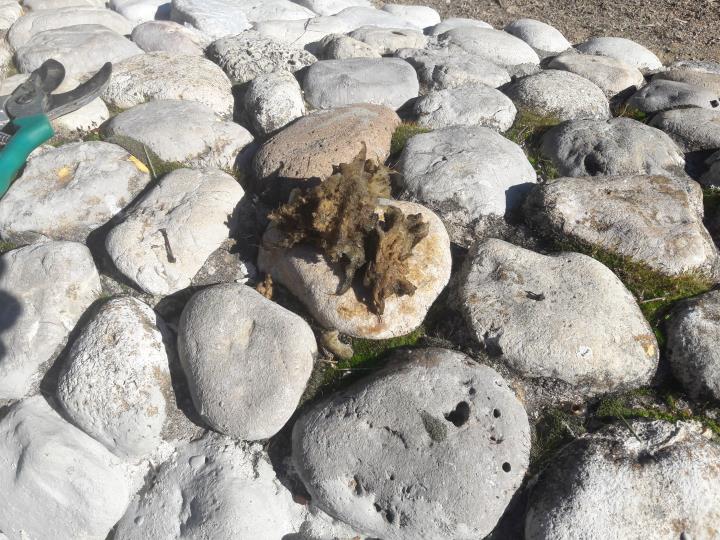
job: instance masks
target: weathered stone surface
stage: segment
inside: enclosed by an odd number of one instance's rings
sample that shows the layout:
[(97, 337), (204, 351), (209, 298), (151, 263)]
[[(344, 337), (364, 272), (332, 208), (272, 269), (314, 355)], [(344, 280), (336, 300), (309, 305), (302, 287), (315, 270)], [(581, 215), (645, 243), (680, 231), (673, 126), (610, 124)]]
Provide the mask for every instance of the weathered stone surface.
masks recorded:
[(668, 358), (674, 374), (689, 394), (695, 399), (709, 398), (720, 401), (720, 348), (717, 343), (720, 336), (720, 291), (712, 291), (691, 299), (680, 302), (674, 308), (670, 318), (666, 323), (667, 347)]
[(162, 430), (166, 419), (166, 409), (173, 404), (174, 398), (162, 331), (169, 337), (163, 323), (149, 306), (134, 298), (124, 297), (109, 300), (89, 322), (72, 345), (58, 383), (58, 398), (72, 422), (119, 457), (143, 457), (154, 451), (160, 443)]
[(233, 177), (223, 172), (211, 169), (199, 170), (179, 169), (163, 177), (155, 188), (132, 209), (123, 222), (111, 230), (106, 239), (106, 248), (116, 268), (149, 294), (167, 295), (189, 286), (193, 277), (213, 251), (227, 238), (234, 227), (236, 218), (233, 212), (245, 193)]
[(523, 18), (514, 21), (505, 26), (504, 30), (509, 33), (523, 40), (535, 50), (541, 56), (547, 56), (563, 52), (571, 48), (571, 43), (565, 38), (561, 32), (552, 26), (534, 19)]
[(23, 9), (21, 5), (13, 0), (3, 0), (0, 4), (0, 31), (8, 30), (19, 18), (23, 16)]
[(308, 69), (303, 84), (306, 99), (314, 108), (330, 108), (359, 103), (368, 103), (387, 106), (397, 109), (419, 94), (419, 85), (415, 71), (410, 64), (401, 59), (393, 58), (355, 58), (344, 60), (326, 60), (315, 63)]
[(562, 121), (588, 118), (595, 119), (606, 119), (610, 117), (609, 103), (602, 90), (588, 79), (567, 71), (553, 70), (546, 70), (516, 80), (504, 91), (515, 103), (518, 108), (539, 116), (552, 118)]
[(445, 50), (423, 49), (400, 49), (395, 55), (406, 60), (415, 68), (420, 82), (432, 90), (440, 90), (462, 86), (475, 83), (483, 84), (496, 88), (510, 82), (511, 78), (507, 70), (485, 59), (469, 54), (452, 54)]
[(166, 52), (153, 52), (132, 57), (114, 65), (113, 77), (103, 95), (104, 100), (115, 107), (126, 109), (152, 100), (173, 99), (180, 99), (202, 103), (222, 117), (228, 117), (232, 114), (234, 103), (231, 87), (232, 83), (221, 69), (210, 61), (202, 57), (186, 55), (177, 55)]
[(277, 479), (267, 456), (259, 445), (251, 445), (209, 432), (202, 438), (179, 448), (151, 477), (146, 488), (136, 495), (118, 525), (115, 534), (115, 540), (141, 540), (176, 537), (180, 534), (192, 538), (276, 540), (294, 532), (299, 505), (294, 504), (290, 493)]
[(420, 29), (412, 22), (403, 17), (394, 15), (382, 10), (375, 9), (374, 7), (353, 6), (344, 9), (332, 17), (344, 23), (349, 27), (349, 31), (365, 26), (373, 26), (381, 28), (411, 28)]
[(441, 129), (455, 125), (484, 126), (503, 132), (510, 128), (514, 121), (517, 111), (512, 101), (500, 91), (486, 85), (474, 84), (445, 90), (433, 91), (419, 98), (414, 104), (414, 113), (417, 117), (419, 125), (434, 129)]
[(48, 151), (28, 161), (23, 173), (13, 184), (0, 203), (0, 237), (19, 244), (32, 242), (44, 238), (63, 240), (84, 241), (92, 231), (104, 224), (132, 201), (150, 181), (150, 176), (145, 167), (121, 147), (103, 142), (82, 142), (68, 144)]
[(251, 23), (266, 21), (299, 20), (304, 20), (315, 17), (316, 13), (296, 3), (289, 0), (246, 0), (242, 3), (244, 12)]
[(398, 169), (402, 175), (402, 198), (408, 198), (429, 206), (441, 216), (453, 241), (467, 245), (472, 241), (474, 224), (484, 216), (492, 214), (501, 215), (519, 206), (528, 190), (536, 181), (536, 173), (519, 146), (486, 127), (452, 127), (430, 133), (416, 135), (409, 140), (399, 160)]
[(171, 21), (149, 21), (138, 25), (133, 30), (131, 38), (144, 52), (166, 51), (182, 55), (203, 55), (206, 41), (203, 35), (194, 28), (181, 25)]
[(684, 158), (681, 151), (668, 135), (659, 130), (628, 118), (614, 118), (609, 120), (578, 120), (564, 123), (548, 131), (543, 137), (540, 151), (552, 161), (560, 175), (574, 177), (585, 176), (646, 174), (657, 175), (681, 175), (684, 165)]
[(0, 482), (4, 487), (0, 492), (0, 528), (11, 538), (105, 538), (122, 514), (130, 499), (129, 482), (120, 462), (99, 443), (62, 419), (42, 397), (38, 396), (16, 403), (0, 423), (0, 460), (4, 465), (0, 470)]
[(250, 287), (239, 284), (224, 284), (205, 289), (193, 296), (184, 308), (178, 331), (178, 351), (195, 405), (202, 417), (215, 429), (234, 438), (245, 440), (265, 439), (277, 433), (293, 414), (310, 376), (317, 350), (314, 334), (309, 326), (302, 318), (267, 299)]
[(197, 29), (210, 40), (218, 39), (225, 36), (238, 34), (251, 27), (242, 5), (232, 0), (172, 0), (171, 19), (181, 24), (189, 25)]
[(13, 58), (13, 54), (9, 46), (6, 41), (0, 41), (0, 82), (14, 69)]
[(318, 58), (324, 60), (341, 60), (351, 58), (380, 58), (381, 54), (374, 48), (352, 37), (342, 34), (329, 34), (322, 39), (318, 44), (317, 51)]
[(327, 16), (334, 15), (346, 8), (356, 6), (371, 8), (373, 4), (368, 0), (295, 0), (296, 3), (307, 8), (321, 16)]
[(443, 349), (423, 349), (395, 354), (387, 368), (318, 404), (300, 417), (293, 430), (293, 460), (316, 505), (362, 532), (390, 540), (413, 538), (437, 538), (458, 539), (481, 538), (492, 530), (520, 483), (528, 464), (530, 437), (527, 416), (522, 406), (501, 376), (489, 367), (476, 364), (463, 354)]
[(317, 59), (308, 52), (280, 41), (262, 37), (256, 32), (245, 32), (245, 33), (220, 39), (212, 43), (207, 50), (208, 57), (220, 66), (227, 74), (234, 83), (246, 83), (261, 74), (270, 73), (279, 70), (296, 71), (314, 63)]
[(690, 107), (698, 107), (710, 109), (720, 107), (720, 96), (715, 92), (699, 87), (680, 82), (660, 79), (653, 79), (651, 82), (631, 96), (627, 102), (628, 106), (643, 112), (650, 113), (672, 109)]
[(106, 7), (106, 0), (22, 0), (22, 6), (29, 11), (37, 11), (43, 9), (55, 9), (76, 6)]
[(547, 66), (551, 69), (569, 71), (589, 80), (598, 86), (608, 98), (613, 98), (622, 92), (641, 87), (645, 84), (644, 76), (637, 68), (618, 59), (607, 56), (580, 54), (569, 52), (552, 59)]
[(398, 17), (403, 18), (419, 28), (423, 29), (441, 23), (441, 18), (437, 11), (430, 7), (418, 5), (391, 4), (387, 3), (383, 5), (382, 10)]
[(97, 25), (102, 26), (122, 36), (131, 33), (133, 25), (129, 20), (115, 12), (101, 7), (89, 7), (74, 6), (57, 9), (46, 9), (30, 12), (13, 24), (7, 35), (7, 39), (11, 46), (16, 50), (28, 44), (33, 36), (44, 31), (59, 29), (64, 27), (80, 25)]
[(703, 88), (720, 96), (720, 69), (712, 70), (705, 70), (701, 68), (694, 69), (690, 67), (682, 67), (674, 65), (670, 69), (660, 72), (653, 76), (653, 79), (660, 79), (680, 82), (694, 86)]
[(427, 30), (428, 34), (432, 36), (438, 36), (452, 29), (463, 27), (467, 27), (492, 28), (492, 26), (484, 21), (465, 18), (448, 18), (428, 29)]
[(253, 170), (256, 177), (261, 180), (274, 175), (284, 178), (303, 179), (314, 177), (324, 178), (332, 174), (332, 167), (341, 163), (349, 163), (360, 151), (364, 142), (367, 149), (367, 157), (382, 162), (388, 157), (392, 134), (401, 121), (396, 113), (387, 107), (367, 104), (362, 104), (325, 111), (319, 111), (306, 116), (287, 127), (264, 144), (257, 153), (253, 162)]
[(581, 242), (638, 261), (663, 274), (676, 275), (687, 273), (711, 275), (718, 258), (717, 250), (702, 221), (702, 216), (695, 210), (696, 202), (691, 200), (683, 185), (666, 176), (631, 176), (584, 178), (562, 178), (537, 187), (528, 197), (526, 206), (528, 218), (535, 227), (552, 236)]
[(611, 270), (592, 258), (578, 253), (563, 253), (553, 256), (542, 255), (496, 239), (491, 239), (476, 245), (467, 261), (461, 276), (460, 296), (465, 317), (474, 335), (486, 351), (526, 378), (557, 379), (572, 386), (576, 391), (589, 395), (647, 385), (658, 366), (658, 346), (654, 335), (633, 297)]
[(273, 280), (283, 285), (302, 302), (317, 321), (323, 326), (352, 336), (371, 339), (383, 339), (404, 335), (416, 329), (423, 321), (430, 307), (449, 280), (451, 263), (449, 239), (446, 230), (437, 215), (417, 204), (401, 201), (382, 200), (377, 210), (381, 216), (385, 205), (397, 206), (405, 215), (420, 213), (429, 226), (429, 233), (413, 249), (411, 256), (407, 259), (408, 271), (406, 278), (417, 288), (413, 295), (398, 296), (394, 295), (386, 299), (384, 313), (380, 315), (374, 314), (362, 299), (362, 288), (359, 284), (341, 295), (336, 294), (341, 282), (339, 266), (331, 264), (319, 251), (309, 245), (299, 245), (289, 249), (277, 247), (280, 232), (272, 227), (265, 234), (258, 261), (261, 270), (272, 276)]
[(167, 0), (110, 0), (109, 7), (117, 12), (129, 20), (134, 24), (139, 24), (157, 19), (170, 19), (171, 3)]
[(720, 535), (720, 481), (717, 464), (720, 459), (720, 447), (702, 436), (695, 427), (687, 423), (632, 421), (629, 429), (619, 423), (583, 438), (569, 446), (541, 474), (532, 495), (525, 524), (525, 537), (529, 540), (578, 538), (596, 536), (600, 530), (606, 538), (640, 538), (652, 531), (652, 538), (667, 540), (682, 538), (712, 538)]
[(299, 49), (306, 49), (313, 54), (317, 53), (317, 42), (329, 34), (346, 33), (356, 28), (349, 23), (334, 16), (328, 16), (294, 21), (262, 21), (254, 24), (254, 30), (263, 37), (288, 44)]
[(581, 53), (599, 55), (612, 57), (634, 66), (644, 72), (644, 71), (660, 69), (662, 64), (655, 54), (643, 46), (629, 39), (617, 37), (594, 37), (576, 46)]
[(36, 34), (23, 46), (17, 49), (15, 56), (18, 70), (25, 73), (30, 73), (41, 66), (47, 59), (54, 59), (62, 63), (66, 68), (66, 76), (79, 78), (88, 73), (97, 71), (107, 62), (118, 63), (128, 58), (142, 53), (141, 49), (121, 35), (101, 25), (76, 25), (46, 31)]
[(655, 115), (651, 120), (649, 124), (669, 134), (685, 152), (702, 151), (720, 149), (720, 109), (714, 110), (699, 108), (689, 108), (666, 111)]
[(190, 167), (205, 168), (233, 169), (241, 151), (253, 141), (253, 137), (246, 129), (235, 123), (221, 120), (210, 108), (198, 102), (177, 100), (157, 100), (136, 106), (119, 114), (103, 126), (104, 137), (114, 140), (133, 139), (157, 155), (162, 161), (182, 163)]
[(520, 39), (508, 33), (490, 28), (486, 28), (475, 26), (461, 26), (444, 32), (439, 38), (440, 45), (448, 48), (451, 53), (462, 52), (479, 56), (494, 63), (507, 68), (515, 68), (525, 65), (537, 66), (540, 61), (536, 52), (526, 43)]
[(4, 300), (0, 306), (0, 384), (0, 399), (17, 399), (27, 394), (42, 375), (40, 367), (52, 358), (84, 312), (100, 294), (101, 287), (99, 277), (89, 250), (81, 244), (68, 242), (50, 242), (19, 248), (0, 256), (0, 296)]
[(390, 55), (395, 53), (398, 49), (405, 48), (424, 48), (427, 42), (427, 37), (418, 30), (398, 28), (394, 29), (388, 28), (379, 28), (371, 26), (364, 26), (350, 32), (349, 36), (369, 45), (381, 55)]
[(259, 75), (249, 83), (247, 91), (244, 96), (244, 108), (251, 121), (256, 133), (263, 136), (268, 135), (284, 127), (294, 120), (303, 116), (306, 111), (302, 91), (296, 79), (291, 72), (281, 70), (272, 73)]

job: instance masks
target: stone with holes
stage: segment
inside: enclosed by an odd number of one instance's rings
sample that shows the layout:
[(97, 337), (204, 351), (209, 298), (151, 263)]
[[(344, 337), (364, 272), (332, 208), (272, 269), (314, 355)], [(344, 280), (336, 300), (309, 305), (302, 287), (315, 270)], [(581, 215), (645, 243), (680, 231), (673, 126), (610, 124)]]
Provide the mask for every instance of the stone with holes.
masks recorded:
[(15, 57), (18, 70), (24, 73), (31, 73), (49, 59), (57, 60), (65, 66), (66, 76), (80, 78), (87, 74), (97, 72), (107, 61), (115, 64), (133, 56), (141, 54), (142, 50), (129, 40), (105, 26), (94, 24), (68, 26), (45, 31), (34, 35), (27, 43), (16, 50)]
[(294, 120), (303, 116), (306, 111), (301, 88), (293, 74), (287, 71), (279, 70), (272, 73), (260, 75), (251, 81), (243, 98), (245, 111), (251, 121), (256, 133), (262, 136), (266, 136), (284, 127)]
[(96, 539), (105, 538), (122, 514), (130, 499), (130, 481), (123, 463), (99, 443), (67, 422), (40, 395), (15, 403), (0, 423), (0, 484), (4, 485), (0, 493), (0, 527), (11, 539), (30, 538), (75, 538)]
[(253, 170), (259, 181), (276, 175), (282, 178), (303, 179), (314, 177), (323, 178), (332, 174), (334, 165), (350, 162), (361, 151), (364, 142), (367, 152), (367, 157), (383, 163), (388, 156), (393, 133), (401, 121), (394, 111), (386, 107), (368, 104), (356, 105), (311, 113), (288, 126), (264, 144), (254, 157)]
[(197, 30), (191, 27), (187, 27), (171, 21), (149, 21), (138, 25), (134, 28), (131, 36), (133, 41), (145, 52), (166, 51), (178, 54), (203, 56), (206, 43), (204, 36)]
[(88, 323), (73, 343), (58, 381), (58, 398), (73, 423), (120, 457), (143, 457), (154, 451), (160, 443), (162, 430), (167, 417), (167, 411), (174, 402), (167, 355), (163, 341), (163, 331), (167, 340), (171, 338), (163, 323), (149, 306), (134, 298), (122, 297), (109, 300)]
[(230, 170), (234, 168), (240, 154), (253, 140), (251, 133), (241, 126), (233, 122), (221, 120), (210, 108), (198, 102), (178, 100), (158, 100), (135, 106), (117, 115), (104, 125), (102, 131), (105, 138), (129, 147), (135, 155), (145, 157), (143, 146), (156, 155), (161, 161), (181, 163), (189, 167), (200, 168), (216, 168)]
[(516, 80), (503, 91), (514, 101), (519, 110), (523, 110), (535, 115), (562, 121), (581, 119), (606, 119), (610, 117), (609, 103), (602, 90), (588, 79), (567, 71), (553, 70), (544, 70), (538, 73)]
[(491, 368), (477, 364), (463, 354), (443, 349), (421, 349), (416, 351), (395, 353), (386, 368), (309, 409), (298, 419), (293, 431), (293, 457), (297, 470), (317, 506), (363, 533), (391, 540), (414, 538), (481, 539), (492, 530), (521, 482), (528, 464), (530, 441), (528, 420), (524, 409), (501, 376)]
[(475, 55), (458, 53), (452, 54), (446, 49), (399, 49), (395, 55), (409, 62), (416, 70), (420, 82), (432, 90), (440, 90), (462, 86), (475, 83), (483, 84), (496, 88), (508, 83), (511, 79), (510, 75), (506, 69)]
[(326, 60), (315, 63), (307, 71), (303, 84), (306, 99), (312, 107), (324, 109), (359, 103), (369, 103), (386, 106), (398, 109), (410, 100), (418, 96), (419, 84), (415, 71), (409, 63), (399, 58), (355, 58), (343, 60)]
[(405, 48), (423, 48), (427, 42), (427, 38), (419, 30), (396, 28), (398, 29), (384, 28), (379, 28), (371, 26), (364, 26), (349, 33), (349, 36), (362, 42), (370, 46), (381, 55), (393, 55), (398, 49)]
[(180, 99), (202, 103), (224, 118), (232, 116), (234, 104), (231, 82), (221, 68), (202, 56), (182, 55), (161, 51), (134, 56), (114, 65), (113, 76), (103, 95), (105, 101), (116, 108), (125, 109), (153, 100), (172, 99)]
[(490, 239), (475, 245), (461, 273), (459, 298), (464, 316), (474, 335), (487, 352), (526, 378), (557, 379), (573, 387), (577, 392), (589, 395), (647, 385), (657, 369), (659, 353), (656, 338), (632, 295), (610, 269), (587, 255), (566, 252), (549, 256), (536, 253), (497, 239)]
[(430, 207), (440, 215), (453, 241), (467, 246), (472, 242), (475, 225), (487, 215), (502, 215), (519, 207), (530, 188), (536, 181), (536, 173), (519, 146), (487, 127), (469, 126), (464, 127), (451, 127), (429, 133), (415, 135), (408, 142), (399, 160), (398, 169), (402, 174), (401, 182), (402, 198), (414, 200)]
[(655, 54), (643, 46), (629, 39), (617, 37), (594, 37), (576, 46), (577, 50), (585, 54), (590, 54), (613, 57), (634, 66), (642, 71), (656, 70), (661, 68), (662, 64)]
[(179, 447), (175, 453), (152, 474), (145, 489), (135, 496), (117, 526), (114, 536), (115, 540), (143, 540), (184, 536), (192, 538), (275, 540), (294, 537), (300, 518), (301, 506), (293, 502), (292, 495), (278, 480), (268, 457), (259, 444), (247, 444), (209, 431), (204, 437)]
[(0, 203), (0, 237), (16, 243), (27, 243), (47, 238), (62, 240), (85, 241), (90, 233), (107, 222), (129, 204), (151, 180), (150, 174), (145, 166), (121, 147), (110, 143), (94, 141), (68, 144), (47, 151), (29, 160), (20, 178), (16, 180)]
[(237, 218), (235, 211), (244, 194), (243, 190), (233, 177), (217, 169), (178, 169), (164, 176), (153, 190), (128, 212), (123, 221), (111, 230), (106, 238), (106, 249), (117, 269), (149, 294), (168, 295), (189, 286), (193, 277), (202, 267), (206, 260), (234, 230)]
[(530, 540), (552, 540), (578, 538), (643, 538), (651, 531), (652, 538), (665, 540), (718, 538), (720, 530), (720, 447), (703, 436), (696, 425), (684, 422), (670, 423), (662, 421), (630, 421), (627, 426), (619, 423), (582, 438), (569, 446), (542, 472), (531, 495), (525, 526), (525, 539)]
[(561, 176), (579, 177), (583, 176), (645, 174), (681, 175), (685, 164), (683, 153), (668, 135), (657, 129), (628, 118), (614, 118), (609, 120), (578, 120), (564, 123), (548, 131), (542, 138), (541, 148), (542, 154), (551, 159)]
[(362, 298), (363, 293), (361, 283), (338, 296), (341, 272), (338, 264), (332, 264), (316, 249), (311, 246), (301, 244), (291, 248), (278, 247), (281, 236), (278, 230), (271, 227), (265, 234), (259, 255), (258, 264), (261, 270), (283, 285), (302, 302), (318, 322), (326, 328), (335, 329), (352, 336), (369, 339), (384, 339), (405, 335), (420, 327), (430, 307), (447, 284), (450, 276), (451, 263), (450, 244), (447, 233), (439, 217), (423, 206), (409, 202), (381, 199), (376, 211), (382, 219), (385, 207), (391, 205), (400, 209), (404, 215), (420, 214), (429, 225), (429, 232), (414, 248), (406, 262), (408, 270), (406, 277), (416, 288), (414, 294), (399, 296), (394, 294), (386, 298), (384, 314), (375, 314)]
[(537, 20), (531, 19), (523, 18), (514, 21), (505, 26), (504, 30), (528, 43), (541, 57), (551, 56), (566, 51), (572, 47), (571, 43), (563, 36), (561, 32), (552, 26)]
[(720, 401), (720, 348), (718, 344), (720, 337), (720, 291), (712, 291), (680, 303), (675, 306), (666, 327), (668, 357), (675, 376), (694, 399), (708, 398)]
[(704, 151), (720, 149), (720, 109), (714, 110), (699, 108), (691, 108), (666, 111), (654, 116), (649, 124), (662, 130), (670, 135), (680, 146), (685, 152)]
[(517, 112), (514, 104), (510, 99), (498, 90), (481, 84), (472, 84), (449, 89), (433, 91), (421, 97), (415, 102), (413, 110), (419, 125), (427, 128), (438, 129), (461, 125), (474, 126), (485, 126), (503, 132), (509, 129), (513, 123)]
[(668, 275), (697, 274), (712, 275), (718, 259), (717, 250), (696, 209), (702, 201), (699, 197), (693, 202), (681, 182), (662, 176), (627, 176), (587, 178), (561, 178), (535, 188), (526, 201), (526, 216), (535, 227), (546, 234), (570, 242), (577, 241), (620, 255), (644, 264), (656, 271)]
[(302, 318), (267, 299), (250, 287), (239, 284), (222, 284), (205, 289), (193, 296), (184, 308), (178, 331), (178, 352), (196, 408), (207, 422), (220, 432), (242, 440), (266, 439), (278, 432), (293, 414), (310, 376), (317, 350), (314, 334), (309, 326)]
[(257, 32), (253, 31), (223, 38), (212, 43), (207, 50), (208, 57), (219, 65), (235, 84), (240, 84), (250, 81), (260, 74), (271, 73), (278, 70), (283, 70), (294, 72), (312, 64), (316, 61), (316, 57), (304, 50), (279, 41), (260, 36)]
[(81, 244), (70, 242), (49, 242), (19, 248), (0, 256), (0, 399), (16, 399), (28, 394), (44, 374), (43, 365), (54, 357), (85, 311), (97, 298), (101, 291), (100, 279), (89, 250)]
[(588, 79), (599, 87), (609, 99), (625, 92), (632, 92), (645, 84), (644, 76), (637, 68), (620, 60), (611, 57), (595, 55), (579, 54), (575, 52), (568, 52), (552, 59), (547, 66), (551, 69), (568, 71)]
[(230, 0), (172, 0), (171, 6), (171, 19), (178, 23), (191, 26), (197, 29), (210, 40), (237, 34), (251, 27), (241, 3)]
[(647, 113), (653, 113), (673, 109), (691, 107), (697, 107), (709, 109), (718, 109), (720, 105), (720, 94), (714, 91), (682, 82), (654, 78), (651, 82), (631, 96), (627, 103), (628, 107)]

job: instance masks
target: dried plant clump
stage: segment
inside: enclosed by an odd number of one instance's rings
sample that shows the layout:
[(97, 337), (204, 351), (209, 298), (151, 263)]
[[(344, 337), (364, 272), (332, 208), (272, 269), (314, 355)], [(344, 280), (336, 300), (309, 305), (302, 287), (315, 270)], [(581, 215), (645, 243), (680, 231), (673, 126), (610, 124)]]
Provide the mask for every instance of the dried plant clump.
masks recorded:
[(384, 313), (385, 300), (388, 296), (413, 294), (416, 288), (407, 278), (407, 260), (416, 244), (428, 234), (428, 225), (419, 214), (405, 216), (399, 208), (391, 206), (385, 208), (382, 217), (377, 213), (378, 199), (390, 197), (390, 169), (367, 159), (364, 148), (352, 162), (334, 167), (334, 173), (315, 188), (294, 191), (289, 202), (272, 213), (270, 218), (284, 235), (280, 247), (292, 247), (299, 244), (309, 244), (317, 248), (333, 263), (341, 263), (343, 272), (337, 294), (343, 294), (351, 287), (358, 272), (364, 267), (363, 284), (370, 290), (368, 303), (373, 312), (380, 314)]

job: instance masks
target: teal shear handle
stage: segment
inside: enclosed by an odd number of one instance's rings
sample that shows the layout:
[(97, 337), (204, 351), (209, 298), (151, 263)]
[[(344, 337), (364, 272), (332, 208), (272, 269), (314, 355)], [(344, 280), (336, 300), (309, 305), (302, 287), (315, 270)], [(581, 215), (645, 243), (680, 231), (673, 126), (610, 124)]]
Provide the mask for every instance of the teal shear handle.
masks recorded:
[(48, 117), (42, 114), (17, 118), (9, 124), (16, 129), (6, 146), (0, 149), (0, 199), (4, 196), (16, 174), (26, 162), (31, 152), (54, 136), (54, 131)]

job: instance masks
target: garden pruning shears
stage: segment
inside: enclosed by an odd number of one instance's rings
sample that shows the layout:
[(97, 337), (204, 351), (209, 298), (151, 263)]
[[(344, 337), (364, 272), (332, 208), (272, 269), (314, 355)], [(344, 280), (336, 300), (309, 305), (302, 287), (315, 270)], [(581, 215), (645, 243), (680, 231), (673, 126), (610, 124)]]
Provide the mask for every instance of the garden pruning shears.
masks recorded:
[(52, 120), (81, 108), (100, 96), (109, 83), (112, 72), (112, 65), (107, 63), (87, 81), (69, 92), (58, 94), (50, 94), (59, 87), (65, 77), (65, 68), (59, 61), (47, 60), (37, 70), (33, 71), (27, 80), (13, 91), (4, 102), (4, 113), (0, 109), (0, 198), (4, 195), (16, 174), (25, 163), (29, 155), (33, 150), (53, 137), (55, 133), (51, 124)]

